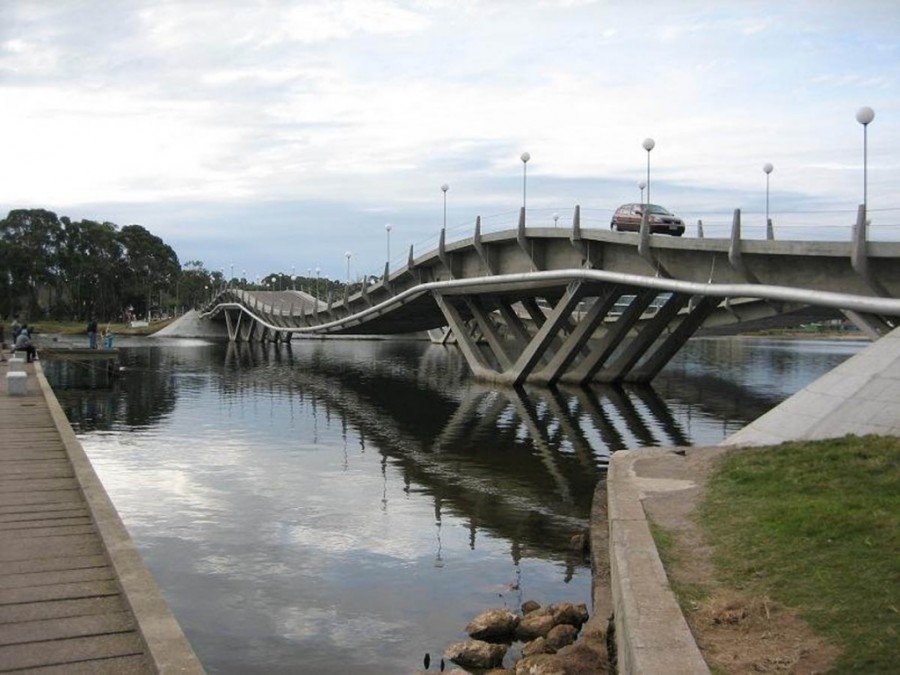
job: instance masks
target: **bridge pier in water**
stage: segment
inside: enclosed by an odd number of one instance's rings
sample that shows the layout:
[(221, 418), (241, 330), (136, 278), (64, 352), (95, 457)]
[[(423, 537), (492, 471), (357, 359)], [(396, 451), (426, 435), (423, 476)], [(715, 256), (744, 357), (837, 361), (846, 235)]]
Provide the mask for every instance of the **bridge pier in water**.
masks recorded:
[(516, 301), (492, 296), (459, 296), (435, 294), (435, 298), (471, 370), (479, 378), (512, 385), (601, 382), (648, 382), (657, 374), (718, 305), (718, 301), (681, 293), (666, 293), (614, 284), (606, 285), (572, 282), (557, 299), (547, 299), (547, 311), (531, 298)]
[(712, 326), (789, 325), (782, 317), (795, 316), (794, 322), (847, 317), (874, 340), (898, 325), (900, 312), (900, 243), (868, 241), (864, 207), (860, 211), (852, 236), (841, 243), (742, 238), (740, 209), (734, 212), (731, 236), (722, 239), (652, 236), (645, 220), (638, 233), (612, 232), (603, 227), (582, 227), (580, 209), (576, 206), (571, 228), (526, 227), (525, 212), (520, 210), (517, 226), (498, 232), (483, 233), (481, 218), (475, 219), (474, 236), (449, 243), (442, 229), (436, 249), (416, 257), (410, 248), (408, 264), (374, 283), (364, 282), (358, 293), (330, 292), (325, 300), (302, 292), (223, 289), (200, 316), (225, 322), (230, 342), (289, 341), (294, 334), (316, 336), (411, 334), (443, 330), (443, 344), (456, 344), (477, 378), (516, 385), (525, 383), (650, 382), (695, 332)]

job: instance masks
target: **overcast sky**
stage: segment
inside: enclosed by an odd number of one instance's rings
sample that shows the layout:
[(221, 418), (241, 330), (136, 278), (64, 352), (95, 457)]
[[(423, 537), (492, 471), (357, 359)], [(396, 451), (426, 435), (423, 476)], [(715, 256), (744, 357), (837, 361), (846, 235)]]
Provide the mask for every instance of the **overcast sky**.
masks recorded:
[(513, 224), (523, 200), (523, 151), (529, 152), (526, 194), (529, 224), (569, 225), (574, 204), (581, 204), (587, 224), (607, 228), (612, 208), (640, 198), (639, 181), (646, 179), (645, 137), (657, 141), (650, 155), (651, 200), (679, 213), (692, 226), (701, 217), (709, 227), (730, 222), (732, 210), (741, 207), (747, 236), (762, 236), (765, 208), (765, 163), (771, 161), (770, 208), (779, 236), (845, 238), (863, 194), (863, 129), (853, 116), (864, 105), (877, 113), (868, 130), (868, 201), (876, 237), (900, 240), (900, 2), (871, 0), (794, 2), (522, 0), (135, 1), (3, 0), (0, 11), (0, 216), (14, 208), (47, 208), (62, 216), (142, 225), (174, 247), (182, 262), (201, 259), (208, 268), (255, 275), (321, 268), (323, 275), (343, 278), (349, 249), (353, 276), (383, 269), (390, 223), (391, 257), (398, 266), (413, 243), (419, 253), (433, 246), (443, 220), (442, 184), (447, 183), (447, 224), (454, 237), (471, 231), (479, 214), (491, 228)]

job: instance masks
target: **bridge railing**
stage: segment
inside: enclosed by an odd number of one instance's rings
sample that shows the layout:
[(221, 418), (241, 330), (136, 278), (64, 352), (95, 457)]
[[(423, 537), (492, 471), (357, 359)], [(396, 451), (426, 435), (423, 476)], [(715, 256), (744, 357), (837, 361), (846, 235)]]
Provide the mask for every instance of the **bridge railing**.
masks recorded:
[[(856, 207), (803, 211), (786, 211), (770, 212), (773, 239), (783, 241), (851, 241), (857, 216)], [(734, 210), (700, 209), (675, 210), (684, 221), (686, 228), (684, 238), (731, 238)], [(869, 208), (869, 224), (867, 236), (868, 241), (900, 241), (900, 207)], [(557, 227), (568, 231), (572, 226), (574, 207), (542, 207), (526, 209), (526, 227)], [(768, 235), (764, 212), (741, 209), (741, 238), (745, 240), (765, 240)], [(519, 209), (511, 210), (480, 216), (482, 234), (517, 229), (519, 216)], [(581, 208), (580, 228), (609, 230), (614, 208)], [(451, 244), (474, 236), (476, 218), (448, 223), (445, 232), (445, 244)], [(417, 257), (438, 248), (442, 229), (438, 226), (432, 234), (412, 243), (413, 255)], [(409, 244), (397, 248), (390, 261), (390, 271), (400, 270), (408, 263)], [(383, 263), (381, 267), (366, 269), (362, 275), (368, 278), (380, 278), (384, 272)]]

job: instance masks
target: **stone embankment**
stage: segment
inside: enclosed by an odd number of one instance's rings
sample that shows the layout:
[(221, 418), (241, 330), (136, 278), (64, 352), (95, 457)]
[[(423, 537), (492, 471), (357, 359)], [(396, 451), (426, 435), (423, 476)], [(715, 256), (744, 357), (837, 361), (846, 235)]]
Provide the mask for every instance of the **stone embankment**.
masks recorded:
[[(533, 600), (522, 604), (521, 615), (506, 608), (491, 609), (481, 613), (470, 622), (465, 629), (471, 639), (449, 645), (440, 662), (440, 670), (444, 670), (445, 659), (467, 669), (496, 674), (522, 675), (534, 673), (600, 673), (608, 671), (604, 634), (602, 630), (597, 635), (594, 623), (583, 631), (590, 617), (585, 604), (560, 603), (542, 606)], [(521, 656), (512, 667), (504, 669), (502, 663), (513, 645), (521, 647)], [(432, 659), (426, 655), (426, 671)]]

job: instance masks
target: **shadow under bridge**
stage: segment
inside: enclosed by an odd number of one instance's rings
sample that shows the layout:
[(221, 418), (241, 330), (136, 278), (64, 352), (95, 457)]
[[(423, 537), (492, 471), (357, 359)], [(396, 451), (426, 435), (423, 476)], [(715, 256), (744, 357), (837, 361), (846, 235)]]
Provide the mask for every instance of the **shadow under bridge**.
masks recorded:
[(337, 308), (314, 301), (312, 308), (291, 306), (288, 311), (267, 303), (268, 294), (225, 289), (205, 316), (227, 320), (231, 340), (252, 339), (253, 331), (268, 332), (273, 339), (289, 339), (293, 335), (356, 335), (401, 334), (447, 326), (474, 375), (480, 379), (515, 385), (526, 383), (650, 382), (716, 309), (737, 299), (751, 298), (773, 307), (812, 306), (881, 317), (894, 326), (900, 316), (900, 299), (752, 283), (708, 283), (591, 269), (561, 269), (424, 282), (353, 312), (353, 304), (344, 304), (346, 316), (336, 316)]

